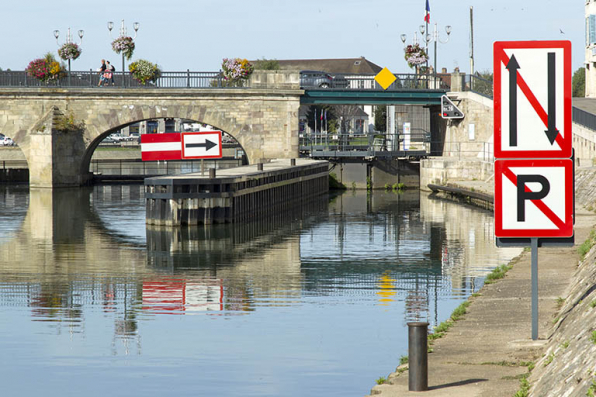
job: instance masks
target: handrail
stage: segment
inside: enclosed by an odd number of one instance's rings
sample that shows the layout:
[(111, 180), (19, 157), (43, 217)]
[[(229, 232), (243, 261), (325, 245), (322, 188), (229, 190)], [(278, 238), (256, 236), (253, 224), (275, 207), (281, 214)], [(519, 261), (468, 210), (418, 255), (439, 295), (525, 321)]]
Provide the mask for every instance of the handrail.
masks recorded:
[[(333, 82), (331, 86), (301, 85), (304, 90), (363, 90), (386, 91), (436, 90), (449, 91), (451, 82), (450, 74), (423, 74), (399, 73), (394, 75), (395, 81), (385, 89), (375, 80), (376, 74), (333, 74)], [(130, 73), (115, 72), (113, 86), (117, 88), (178, 88), (182, 89), (207, 88), (250, 88), (251, 80), (242, 80), (238, 82), (225, 81), (222, 71), (210, 72), (187, 71), (163, 71), (156, 81), (143, 85), (134, 79)], [(72, 71), (69, 78), (65, 73), (59, 78), (43, 82), (33, 77), (27, 75), (27, 71), (0, 71), (0, 87), (49, 87), (74, 88), (97, 87), (100, 81), (100, 72), (91, 70), (87, 71)]]

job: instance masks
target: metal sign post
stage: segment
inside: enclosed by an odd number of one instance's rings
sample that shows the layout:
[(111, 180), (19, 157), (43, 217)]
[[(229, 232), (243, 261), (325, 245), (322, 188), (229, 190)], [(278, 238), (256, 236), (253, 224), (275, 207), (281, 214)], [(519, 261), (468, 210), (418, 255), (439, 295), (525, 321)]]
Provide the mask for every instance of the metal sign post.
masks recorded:
[(532, 323), (532, 340), (538, 340), (538, 238), (531, 238), (531, 301)]
[(531, 310), (532, 340), (538, 340), (538, 248), (543, 245), (564, 246), (573, 245), (574, 203), (574, 162), (572, 156), (571, 95), (571, 43), (567, 41), (518, 41), (494, 43), (494, 82), (495, 196), (494, 200), (497, 246), (531, 246)]

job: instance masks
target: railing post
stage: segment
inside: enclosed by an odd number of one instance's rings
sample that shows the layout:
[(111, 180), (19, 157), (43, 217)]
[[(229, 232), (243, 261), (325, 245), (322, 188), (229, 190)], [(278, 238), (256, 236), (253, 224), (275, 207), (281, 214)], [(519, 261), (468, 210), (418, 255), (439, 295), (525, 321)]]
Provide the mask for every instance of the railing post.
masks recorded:
[(190, 71), (191, 70), (187, 69), (187, 88), (190, 88)]
[(428, 328), (429, 322), (408, 322), (408, 339), (409, 349), (408, 353), (409, 375), (409, 381), (408, 383), (409, 391), (424, 391), (428, 390), (428, 357), (427, 352)]

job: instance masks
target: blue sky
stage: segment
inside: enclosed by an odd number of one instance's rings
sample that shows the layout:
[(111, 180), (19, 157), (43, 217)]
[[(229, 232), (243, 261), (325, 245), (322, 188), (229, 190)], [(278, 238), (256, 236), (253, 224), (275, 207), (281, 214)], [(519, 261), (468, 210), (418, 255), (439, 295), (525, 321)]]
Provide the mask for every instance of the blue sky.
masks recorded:
[[(164, 71), (218, 71), (223, 57), (282, 59), (342, 58), (364, 57), (396, 73), (409, 71), (403, 56), (403, 46), (399, 36), (406, 32), (409, 42), (423, 20), (426, 0), (258, 0), (244, 1), (234, 0), (158, 1), (152, 0), (99, 3), (68, 0), (44, 1), (30, 0), (4, 2), (0, 27), (0, 67), (4, 69), (23, 70), (31, 60), (58, 48), (52, 32), (56, 29), (61, 31), (60, 44), (64, 39), (67, 29), (84, 30), (83, 55), (71, 65), (73, 70), (97, 69), (101, 58), (109, 59), (120, 71), (122, 58), (111, 50), (111, 39), (106, 25), (109, 20), (115, 22), (114, 39), (123, 18), (130, 34), (133, 22), (140, 22), (133, 59), (144, 58), (160, 65)], [(448, 44), (438, 44), (438, 66), (469, 72), (469, 7), (474, 6), (474, 42), (475, 70), (492, 70), (492, 42), (499, 40), (571, 40), (573, 48), (573, 69), (583, 66), (584, 50), (584, 0), (502, 0), (498, 1), (476, 0), (430, 0), (431, 24), (438, 22), (444, 40), (444, 25), (452, 25), (452, 33)], [(431, 63), (435, 55), (431, 50)]]

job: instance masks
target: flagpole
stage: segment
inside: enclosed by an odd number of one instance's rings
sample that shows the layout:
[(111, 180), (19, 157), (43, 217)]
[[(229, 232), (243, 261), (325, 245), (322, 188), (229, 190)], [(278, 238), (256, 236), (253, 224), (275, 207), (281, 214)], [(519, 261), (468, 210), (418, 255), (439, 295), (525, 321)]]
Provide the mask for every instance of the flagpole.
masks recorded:
[(430, 19), (430, 11), (429, 0), (427, 0), (427, 10), (428, 16), (425, 20), (425, 38), (424, 36), (425, 44), (426, 48), (425, 49), (427, 55), (426, 64), (427, 84), (428, 85), (428, 78), (429, 74), (428, 61), (428, 53), (429, 55), (428, 48), (428, 42), (429, 44), (428, 37), (428, 30)]
[(314, 112), (314, 117), (315, 127), (314, 131), (315, 135), (315, 144), (316, 146), (317, 138), (317, 112), (315, 107)]

